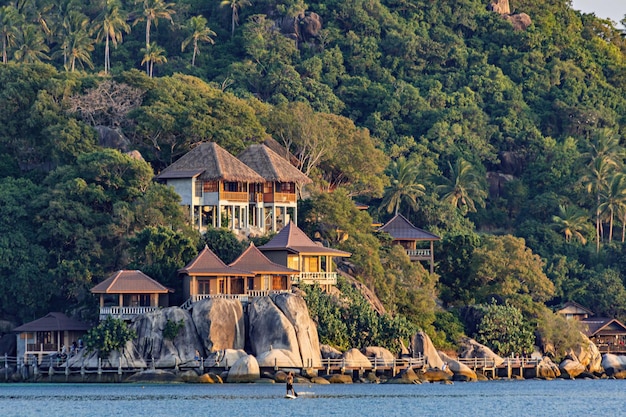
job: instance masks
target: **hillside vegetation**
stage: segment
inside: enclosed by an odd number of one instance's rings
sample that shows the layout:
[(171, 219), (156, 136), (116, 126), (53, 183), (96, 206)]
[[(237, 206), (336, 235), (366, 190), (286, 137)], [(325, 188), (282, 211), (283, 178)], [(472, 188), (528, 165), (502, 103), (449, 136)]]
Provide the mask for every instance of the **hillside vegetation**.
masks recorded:
[[(331, 245), (352, 252), (350, 271), (378, 295), (389, 316), (426, 330), (442, 345), (453, 343), (461, 319), (469, 335), (477, 331), (465, 307), (480, 304), (485, 312), (492, 301), (519, 310), (528, 324), (551, 333), (549, 307), (571, 299), (592, 309), (597, 315), (626, 318), (626, 182), (624, 137), (626, 117), (626, 39), (613, 23), (574, 11), (567, 0), (509, 0), (512, 14), (527, 14), (530, 26), (516, 26), (491, 9), (487, 0), (332, 0), (320, 2), (249, 0), (165, 2), (161, 0), (7, 0), (0, 2), (0, 86), (0, 317), (20, 324), (56, 309), (89, 319), (97, 309), (88, 289), (118, 268), (138, 268), (172, 288), (181, 287), (175, 273), (215, 236), (199, 236), (189, 228), (173, 191), (152, 181), (153, 176), (201, 141), (215, 141), (233, 154), (270, 137), (293, 153), (300, 169), (315, 180), (301, 208), (301, 227)], [(415, 225), (443, 237), (435, 247), (436, 268), (433, 276), (371, 229), (372, 222), (385, 222), (395, 213), (401, 213)], [(369, 206), (368, 212), (356, 210), (354, 200)], [(140, 151), (141, 160), (118, 151)]]

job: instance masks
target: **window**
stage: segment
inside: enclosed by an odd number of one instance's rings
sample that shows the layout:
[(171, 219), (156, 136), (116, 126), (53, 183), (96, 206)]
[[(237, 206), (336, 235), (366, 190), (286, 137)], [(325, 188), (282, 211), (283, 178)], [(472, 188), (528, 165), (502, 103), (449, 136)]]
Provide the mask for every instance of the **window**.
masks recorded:
[(203, 183), (203, 190), (205, 193), (216, 192), (218, 191), (218, 182), (216, 181), (208, 181)]
[(210, 294), (210, 281), (208, 280), (200, 280), (198, 283), (198, 294)]
[(250, 278), (252, 277), (248, 278), (247, 279), (247, 289), (250, 291), (254, 290), (254, 278)]

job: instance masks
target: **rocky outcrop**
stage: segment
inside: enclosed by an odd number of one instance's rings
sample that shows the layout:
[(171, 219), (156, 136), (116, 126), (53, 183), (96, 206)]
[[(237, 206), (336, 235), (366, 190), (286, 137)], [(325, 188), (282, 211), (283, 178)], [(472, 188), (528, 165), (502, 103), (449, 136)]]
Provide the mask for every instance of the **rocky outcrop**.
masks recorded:
[(602, 361), (602, 366), (607, 376), (612, 377), (626, 370), (626, 356), (620, 356), (612, 354), (604, 354)]
[(184, 382), (182, 378), (178, 376), (171, 372), (162, 370), (149, 370), (141, 372), (131, 375), (124, 382), (143, 383), (180, 383)]
[(299, 368), (298, 364), (294, 361), (293, 357), (290, 352), (283, 349), (274, 349), (257, 355), (257, 359), (259, 366), (264, 367), (294, 368)]
[(492, 0), (488, 6), (487, 7), (488, 10), (493, 11), (499, 14), (503, 15), (507, 15), (511, 13), (510, 9), (509, 0)]
[(417, 384), (421, 383), (420, 378), (416, 372), (412, 368), (407, 368), (399, 373), (399, 374), (390, 379), (386, 381), (386, 383), (393, 384)]
[(527, 29), (532, 23), (532, 21), (529, 15), (525, 13), (521, 13), (517, 14), (505, 16), (504, 15), (504, 19), (508, 21), (512, 24), (515, 31), (523, 31)]
[(351, 367), (356, 367), (364, 369), (372, 369), (373, 365), (367, 357), (356, 348), (352, 348), (345, 352), (344, 351), (343, 357), (346, 366)]
[(89, 352), (85, 349), (80, 350), (76, 355), (69, 358), (68, 363), (69, 367), (74, 368), (79, 368), (84, 366), (86, 368), (96, 368), (100, 365), (104, 368), (114, 368), (121, 367), (125, 368), (144, 369), (148, 368), (147, 361), (139, 355), (135, 348), (133, 341), (129, 341), (121, 351), (117, 350), (111, 351), (106, 358), (99, 358), (99, 351)]
[(602, 355), (594, 343), (581, 332), (581, 336), (583, 341), (568, 352), (567, 355), (570, 359), (576, 360), (582, 364), (589, 373), (600, 374), (604, 372), (602, 365)]
[(222, 367), (230, 367), (240, 359), (248, 354), (242, 349), (226, 349), (217, 355), (216, 365)]
[(246, 331), (244, 315), (242, 306), (239, 301), (219, 298), (207, 299), (197, 302), (193, 307), (192, 318), (203, 346), (203, 350), (207, 353), (215, 352), (227, 349), (244, 349)]
[(317, 37), (322, 27), (322, 18), (316, 13), (308, 11), (301, 13), (295, 17), (285, 16), (275, 20), (275, 26), (285, 35), (293, 39), (297, 39), (299, 41), (306, 41)]
[(411, 340), (411, 345), (412, 351), (416, 354), (421, 354), (425, 358), (427, 366), (433, 368), (442, 369), (444, 364), (443, 360), (439, 357), (438, 353), (429, 337), (426, 333), (420, 331), (415, 334)]
[(495, 354), (492, 350), (470, 338), (463, 338), (460, 343), (459, 358), (475, 358), (484, 359), (482, 358), (492, 359), (495, 363), (496, 367), (500, 365), (504, 362), (503, 358)]
[(450, 357), (443, 352), (439, 352), (439, 355), (444, 362), (446, 366), (446, 370), (452, 373), (454, 381), (477, 381), (477, 375), (471, 368), (455, 359)]
[(375, 362), (377, 366), (392, 366), (395, 359), (395, 355), (388, 350), (382, 347), (367, 347), (362, 349), (362, 353), (369, 359), (371, 363)]
[(309, 367), (321, 366), (321, 357), (319, 343), (315, 324), (310, 318), (306, 304), (300, 296), (289, 294), (280, 294), (269, 297), (261, 297), (254, 300), (248, 307), (249, 334), (252, 353), (258, 356), (266, 352), (276, 349), (281, 349), (290, 360), (293, 366), (300, 367), (304, 366)]
[(559, 367), (551, 361), (548, 357), (544, 357), (539, 363), (537, 367), (537, 377), (544, 379), (553, 379), (559, 377), (561, 374)]
[(227, 382), (244, 383), (254, 382), (260, 378), (260, 371), (259, 364), (254, 356), (250, 355), (245, 355), (235, 362), (231, 368), (229, 369)]
[(330, 346), (326, 345), (320, 345), (320, 349), (322, 358), (325, 359), (340, 359), (342, 356), (342, 352)]
[[(178, 307), (171, 307), (138, 316), (132, 321), (130, 327), (137, 332), (137, 337), (134, 341), (134, 349), (139, 357), (154, 363), (154, 367), (174, 367), (178, 365), (195, 364), (195, 352), (203, 349), (190, 314), (185, 310)], [(168, 322), (182, 325), (174, 339), (170, 340), (163, 336)]]
[(289, 294), (276, 294), (271, 296), (272, 300), (289, 321), (295, 331), (300, 357), (305, 367), (321, 367), (321, 355), (317, 329), (316, 325), (309, 315), (307, 306), (303, 298)]
[(561, 373), (561, 377), (572, 379), (577, 377), (582, 374), (586, 370), (585, 366), (578, 361), (569, 358), (562, 361), (559, 365), (559, 369)]

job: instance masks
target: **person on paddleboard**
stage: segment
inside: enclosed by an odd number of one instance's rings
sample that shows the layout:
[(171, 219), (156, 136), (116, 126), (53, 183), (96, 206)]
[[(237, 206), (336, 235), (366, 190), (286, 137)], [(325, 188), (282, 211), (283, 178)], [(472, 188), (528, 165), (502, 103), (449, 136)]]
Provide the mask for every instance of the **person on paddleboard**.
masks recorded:
[(293, 376), (293, 372), (289, 372), (286, 379), (286, 395), (293, 395), (291, 396), (297, 397), (297, 395), (293, 387), (294, 378)]

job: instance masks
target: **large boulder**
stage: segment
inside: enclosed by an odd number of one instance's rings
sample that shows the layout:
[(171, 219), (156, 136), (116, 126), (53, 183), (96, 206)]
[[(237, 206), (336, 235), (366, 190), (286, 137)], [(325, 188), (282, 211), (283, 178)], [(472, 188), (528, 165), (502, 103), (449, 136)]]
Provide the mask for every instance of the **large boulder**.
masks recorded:
[(89, 352), (85, 349), (80, 350), (76, 355), (72, 356), (68, 359), (68, 365), (72, 368), (78, 368), (82, 367), (89, 368), (96, 368), (100, 365), (104, 368), (115, 368), (120, 367), (125, 368), (144, 369), (148, 368), (147, 360), (140, 356), (135, 347), (134, 341), (128, 341), (122, 350), (112, 350), (106, 357), (100, 358), (100, 351), (95, 351)]
[(320, 345), (320, 349), (322, 358), (325, 359), (338, 359), (342, 358), (342, 352), (335, 348), (331, 346), (327, 345)]
[(585, 366), (578, 361), (573, 359), (568, 358), (559, 363), (559, 368), (561, 372), (561, 376), (565, 378), (573, 379), (577, 377), (582, 374), (586, 370)]
[(132, 375), (126, 378), (125, 382), (140, 383), (179, 383), (183, 382), (183, 379), (171, 372), (163, 370), (147, 370)]
[(496, 354), (490, 349), (488, 347), (481, 344), (470, 338), (462, 338), (459, 349), (459, 358), (468, 358), (489, 359), (493, 360), (496, 366), (501, 365), (504, 361), (504, 359)]
[(603, 354), (602, 366), (607, 376), (611, 377), (621, 372), (626, 371), (626, 356), (620, 356), (612, 354)]
[[(296, 331), (290, 320), (273, 301), (270, 296), (256, 298), (249, 304), (248, 308), (250, 344), (253, 354), (257, 355), (275, 349), (282, 349), (295, 365), (301, 368), (303, 364), (300, 352), (300, 348)], [(319, 356), (319, 344), (317, 350)]]
[(585, 335), (581, 332), (581, 336), (583, 341), (570, 350), (567, 354), (570, 358), (578, 361), (585, 367), (588, 372), (596, 374), (600, 374), (604, 372), (602, 365), (602, 355), (595, 344)]
[(294, 362), (292, 355), (290, 355), (290, 352), (282, 349), (273, 349), (271, 350), (257, 355), (257, 360), (260, 367), (267, 367), (290, 368), (296, 368), (300, 367)]
[(193, 305), (192, 318), (203, 345), (203, 350), (209, 354), (215, 352), (227, 349), (244, 349), (246, 332), (244, 313), (242, 305), (240, 301), (220, 298), (212, 298), (199, 301)]
[(458, 381), (477, 381), (477, 374), (470, 368), (466, 365), (440, 351), (439, 355), (445, 363), (445, 369), (453, 374), (453, 380)]
[(514, 31), (525, 31), (533, 23), (529, 15), (525, 13), (520, 13), (518, 14), (504, 16), (504, 19), (508, 21), (512, 24)]
[(369, 359), (372, 364), (376, 364), (378, 366), (392, 366), (395, 359), (395, 355), (385, 348), (381, 347), (367, 347), (362, 349), (362, 353)]
[(506, 15), (510, 14), (510, 9), (509, 0), (491, 0), (490, 4), (487, 7), (488, 10), (493, 11), (497, 13), (502, 15)]
[(300, 356), (305, 367), (321, 367), (321, 358), (320, 347), (316, 323), (310, 317), (307, 305), (302, 297), (293, 294), (285, 293), (271, 295), (271, 299), (289, 321), (295, 330)]
[(345, 352), (343, 355), (345, 366), (349, 367), (353, 367), (365, 369), (369, 369), (373, 368), (372, 364), (368, 358), (356, 348), (352, 348)]
[(546, 356), (539, 363), (537, 367), (537, 377), (544, 379), (553, 379), (559, 377), (561, 374), (559, 367), (555, 364)]
[(421, 383), (419, 377), (415, 371), (411, 367), (403, 370), (395, 376), (387, 380), (386, 383), (393, 384), (417, 384)]
[(228, 383), (232, 382), (239, 383), (254, 382), (260, 378), (260, 370), (259, 365), (255, 357), (251, 355), (246, 355), (237, 360), (229, 370), (227, 379)]
[[(196, 350), (201, 351), (202, 347), (193, 321), (189, 312), (178, 307), (169, 307), (135, 317), (129, 326), (136, 331), (137, 337), (134, 341), (136, 351), (140, 357), (150, 363), (154, 362), (154, 367), (174, 367), (178, 365), (196, 365), (195, 354)], [(164, 331), (169, 322), (173, 324), (183, 323), (176, 336), (171, 340), (164, 337)]]
[(422, 355), (425, 359), (427, 365), (432, 368), (442, 369), (444, 362), (440, 357), (431, 340), (427, 334), (422, 331), (420, 331), (415, 334), (411, 340), (411, 347), (414, 354), (418, 354)]
[(217, 367), (224, 367), (228, 368), (234, 365), (237, 361), (243, 357), (247, 356), (247, 353), (242, 349), (226, 349), (218, 353), (217, 357), (215, 362)]

